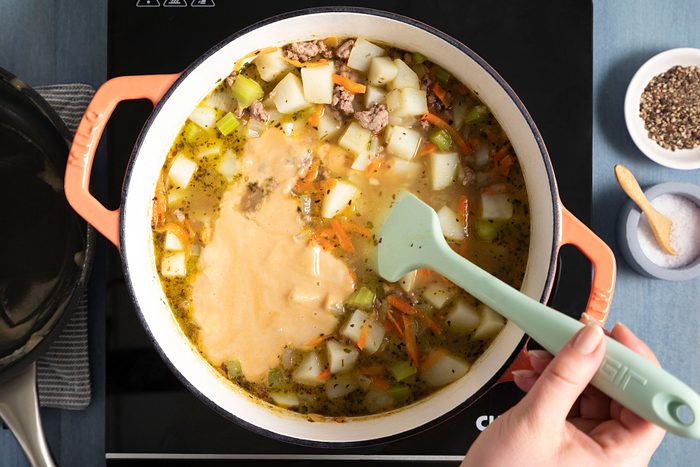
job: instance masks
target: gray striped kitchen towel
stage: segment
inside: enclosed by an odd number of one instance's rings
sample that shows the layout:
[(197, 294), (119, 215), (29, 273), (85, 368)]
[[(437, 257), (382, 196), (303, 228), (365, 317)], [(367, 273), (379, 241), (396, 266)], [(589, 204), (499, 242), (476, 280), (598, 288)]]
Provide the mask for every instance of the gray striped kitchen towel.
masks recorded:
[[(43, 356), (38, 361), (37, 376), (40, 406), (74, 410), (85, 409), (91, 402), (91, 392), (88, 353), (88, 313), (87, 292), (84, 293), (64, 328)], [(82, 116), (95, 91), (91, 86), (84, 84), (67, 84), (36, 87), (37, 91), (56, 111), (65, 123), (71, 134), (75, 132)]]

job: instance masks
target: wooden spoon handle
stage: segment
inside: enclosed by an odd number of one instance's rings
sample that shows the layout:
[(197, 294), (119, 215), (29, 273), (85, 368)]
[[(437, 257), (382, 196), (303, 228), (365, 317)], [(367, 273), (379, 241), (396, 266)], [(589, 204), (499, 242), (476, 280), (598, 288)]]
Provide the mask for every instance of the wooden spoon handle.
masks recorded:
[(614, 168), (615, 175), (623, 191), (638, 205), (640, 209), (646, 213), (650, 210), (654, 210), (653, 207), (645, 196), (634, 175), (625, 167), (617, 163)]

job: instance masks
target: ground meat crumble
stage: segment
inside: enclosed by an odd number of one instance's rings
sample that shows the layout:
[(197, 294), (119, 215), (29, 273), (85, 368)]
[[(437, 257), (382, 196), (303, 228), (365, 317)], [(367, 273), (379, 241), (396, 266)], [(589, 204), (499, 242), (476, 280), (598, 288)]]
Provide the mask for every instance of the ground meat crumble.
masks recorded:
[(316, 40), (314, 41), (309, 41), (292, 43), (286, 46), (284, 50), (285, 57), (291, 60), (295, 60), (301, 62), (306, 62), (319, 55), (325, 58), (331, 58), (333, 53), (333, 52), (323, 40)]
[(351, 93), (341, 86), (336, 86), (334, 90), (332, 101), (332, 106), (339, 110), (343, 114), (347, 116), (352, 115), (355, 111), (353, 105), (355, 95)]
[(385, 104), (374, 104), (370, 109), (355, 113), (354, 116), (357, 119), (361, 126), (371, 131), (375, 134), (377, 134), (385, 128), (389, 121), (389, 113)]

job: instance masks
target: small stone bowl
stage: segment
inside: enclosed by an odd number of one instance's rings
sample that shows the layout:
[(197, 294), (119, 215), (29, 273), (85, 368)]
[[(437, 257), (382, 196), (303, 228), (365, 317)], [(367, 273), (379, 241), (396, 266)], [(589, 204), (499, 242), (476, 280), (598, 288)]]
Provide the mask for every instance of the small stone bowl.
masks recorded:
[[(629, 199), (624, 206), (618, 219), (618, 245), (627, 263), (636, 271), (644, 276), (671, 281), (679, 281), (692, 279), (700, 276), (700, 256), (685, 266), (673, 269), (665, 268), (654, 263), (646, 256), (641, 248), (638, 235), (639, 224), (643, 212)], [(669, 182), (655, 185), (648, 189), (644, 193), (650, 201), (663, 194), (672, 194), (686, 197), (700, 207), (700, 186), (691, 183)]]
[(627, 128), (632, 139), (639, 150), (652, 160), (660, 164), (671, 168), (687, 170), (700, 168), (700, 146), (690, 149), (685, 149), (673, 151), (662, 147), (649, 137), (643, 121), (639, 115), (640, 99), (645, 87), (653, 77), (663, 73), (674, 66), (695, 66), (700, 67), (700, 49), (692, 48), (678, 48), (665, 51), (654, 56), (644, 63), (635, 74), (629, 84), (626, 92), (624, 106), (624, 115)]

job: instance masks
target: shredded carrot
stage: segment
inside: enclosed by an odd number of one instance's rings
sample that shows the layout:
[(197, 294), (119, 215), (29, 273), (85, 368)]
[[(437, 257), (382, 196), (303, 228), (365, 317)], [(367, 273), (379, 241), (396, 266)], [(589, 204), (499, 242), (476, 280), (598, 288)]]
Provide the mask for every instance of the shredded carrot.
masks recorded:
[(165, 222), (166, 218), (167, 204), (165, 176), (163, 173), (159, 179), (156, 188), (155, 196), (153, 200), (153, 227), (161, 227)]
[(320, 121), (320, 117), (323, 115), (324, 111), (324, 106), (322, 105), (316, 105), (315, 108), (314, 113), (309, 117), (308, 122), (308, 123), (315, 128), (319, 126)]
[(450, 100), (449, 96), (447, 92), (440, 84), (437, 80), (431, 87), (431, 89), (433, 92), (447, 108), (450, 106)]
[(245, 55), (236, 61), (234, 65), (233, 71), (238, 72), (243, 65), (246, 59), (256, 56), (276, 51), (279, 48), (275, 47), (267, 47), (249, 53)]
[(428, 278), (432, 275), (432, 270), (431, 270), (427, 268), (422, 268), (417, 270), (417, 275), (418, 277), (427, 279)]
[(326, 335), (322, 334), (312, 339), (305, 343), (304, 346), (312, 348), (320, 344), (330, 337), (331, 337), (331, 333)]
[(330, 190), (336, 185), (337, 181), (338, 180), (334, 178), (330, 178), (323, 181), (320, 186), (322, 192), (326, 192)]
[(329, 62), (325, 59), (321, 59), (317, 61), (302, 62), (284, 57), (282, 59), (288, 63), (296, 67), (301, 68), (308, 67), (312, 67), (324, 65)]
[(332, 79), (334, 83), (341, 86), (351, 93), (356, 94), (362, 94), (366, 92), (366, 86), (360, 83), (355, 82), (347, 78), (337, 74), (333, 74)]
[(186, 257), (189, 257), (190, 251), (191, 241), (191, 237), (189, 232), (186, 228), (179, 224), (174, 222), (167, 222), (160, 226), (155, 228), (155, 231), (161, 233), (170, 232), (176, 236), (180, 241), (183, 247)]
[(321, 236), (317, 236), (316, 235), (315, 240), (325, 251), (332, 251), (334, 248), (332, 244), (325, 238)]
[(356, 224), (350, 221), (344, 220), (340, 220), (338, 221), (347, 232), (353, 232), (368, 238), (371, 238), (373, 234), (371, 229)]
[(417, 314), (417, 310), (407, 302), (395, 295), (389, 295), (387, 298), (388, 302), (390, 305), (403, 313), (410, 315), (414, 315)]
[(447, 131), (465, 156), (471, 156), (472, 150), (466, 143), (460, 134), (450, 125), (442, 119), (436, 115), (429, 112), (422, 116), (422, 119), (438, 127)]
[(367, 376), (376, 376), (384, 374), (385, 370), (384, 366), (380, 364), (374, 364), (369, 366), (358, 369), (358, 373)]
[(467, 143), (473, 151), (477, 151), (480, 148), (481, 144), (480, 138), (472, 137), (467, 139)]
[(304, 180), (299, 180), (295, 185), (293, 189), (294, 189), (294, 191), (298, 193), (314, 191), (316, 187), (313, 183), (302, 181)]
[(348, 267), (349, 274), (354, 284), (356, 284), (358, 280), (356, 272), (353, 269), (349, 268)]
[(324, 369), (323, 371), (319, 373), (319, 375), (315, 378), (319, 381), (324, 382), (328, 380), (330, 378), (331, 374), (330, 370), (328, 369)]
[(314, 158), (307, 172), (303, 178), (301, 182), (310, 184), (315, 180), (319, 172), (320, 160), (319, 158)]
[(416, 341), (415, 330), (415, 323), (410, 317), (406, 315), (402, 315), (404, 326), (404, 339), (406, 346), (407, 352), (409, 356), (414, 364), (414, 366), (419, 367), (420, 360)]
[(419, 150), (417, 154), (417, 157), (419, 157), (430, 154), (436, 151), (437, 150), (437, 146), (435, 144), (431, 143), (425, 143)]
[(494, 153), (493, 158), (496, 162), (498, 162), (502, 159), (508, 155), (510, 149), (510, 145), (508, 144), (503, 145), (498, 151)]
[(468, 199), (464, 194), (459, 198), (458, 209), (458, 214), (460, 217), (460, 219), (465, 226), (467, 225), (468, 217)]
[(394, 315), (391, 309), (387, 310), (387, 316), (392, 324), (395, 328), (399, 336), (402, 337), (404, 336), (404, 332), (399, 323), (394, 316)]
[(357, 345), (360, 350), (362, 350), (365, 348), (367, 339), (369, 322), (365, 322), (362, 326), (360, 330), (358, 338)]
[(390, 385), (385, 379), (379, 376), (375, 375), (370, 377), (371, 381), (371, 384), (377, 388), (382, 390), (386, 390), (389, 389)]
[(494, 169), (494, 173), (504, 177), (508, 177), (511, 168), (514, 164), (514, 158), (509, 154), (496, 163), (496, 165)]
[(368, 175), (370, 175), (379, 171), (379, 170), (383, 165), (383, 159), (375, 159), (367, 166), (366, 173)]
[(421, 368), (424, 370), (430, 369), (433, 366), (444, 356), (449, 353), (444, 349), (440, 348), (433, 351), (423, 360)]
[(460, 82), (457, 81), (454, 87), (455, 91), (459, 94), (461, 95), (465, 95), (468, 93), (468, 89), (465, 85)]
[(511, 191), (513, 185), (503, 182), (497, 183), (487, 186), (482, 189), (482, 193), (489, 194), (507, 193)]
[(335, 219), (331, 219), (330, 224), (332, 228), (334, 233), (338, 240), (341, 247), (346, 251), (352, 254), (355, 250), (352, 242), (346, 231), (344, 230), (339, 221)]
[(428, 326), (435, 335), (440, 335), (441, 333), (441, 329), (440, 327), (431, 317), (424, 313), (419, 313), (417, 316), (419, 320), (420, 320), (427, 326)]

